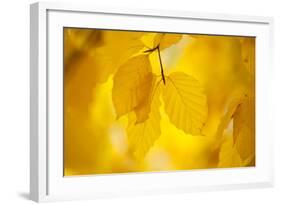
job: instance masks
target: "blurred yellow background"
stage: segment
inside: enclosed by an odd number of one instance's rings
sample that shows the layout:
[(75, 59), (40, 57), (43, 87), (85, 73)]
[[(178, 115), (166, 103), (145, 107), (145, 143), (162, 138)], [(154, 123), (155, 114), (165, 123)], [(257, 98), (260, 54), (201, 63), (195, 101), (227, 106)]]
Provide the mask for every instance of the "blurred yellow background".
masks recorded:
[[(175, 72), (181, 72), (197, 80), (203, 88), (207, 101), (208, 114), (201, 133), (192, 135), (187, 133), (173, 124), (165, 110), (165, 103), (163, 99), (163, 94), (159, 94), (159, 109), (160, 115), (159, 122), (161, 133), (148, 149), (144, 156), (139, 158), (134, 156), (128, 137), (127, 127), (129, 123), (131, 113), (117, 117), (116, 108), (114, 104), (112, 94), (115, 76), (121, 66), (133, 56), (140, 55), (153, 48), (158, 34), (145, 32), (119, 31), (71, 28), (64, 28), (64, 172), (64, 176), (154, 171), (201, 169), (251, 166), (255, 166), (255, 38), (247, 37), (176, 34), (165, 34), (166, 42), (165, 46), (161, 39), (158, 44), (163, 46), (160, 52), (164, 74), (167, 76)], [(153, 74), (161, 79), (161, 72), (158, 52), (154, 50), (148, 55)], [(121, 101), (123, 96), (119, 96)], [(137, 91), (142, 92), (141, 88)]]

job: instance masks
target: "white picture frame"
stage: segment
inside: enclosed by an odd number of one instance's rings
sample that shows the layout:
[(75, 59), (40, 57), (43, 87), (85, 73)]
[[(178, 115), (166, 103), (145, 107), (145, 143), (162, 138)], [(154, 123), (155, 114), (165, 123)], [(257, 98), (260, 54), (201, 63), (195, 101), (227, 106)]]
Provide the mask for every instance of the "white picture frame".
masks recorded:
[[(273, 19), (269, 17), (246, 16), (176, 11), (166, 11), (127, 9), (97, 8), (93, 5), (88, 5), (65, 3), (40, 3), (31, 4), (30, 21), (30, 93), (30, 114), (31, 118), (30, 137), (30, 199), (38, 202), (45, 201), (97, 198), (128, 195), (151, 194), (197, 191), (232, 189), (241, 188), (264, 187), (273, 186), (273, 154), (272, 113), (270, 109), (271, 90), (273, 37)], [(173, 31), (185, 33), (192, 33), (255, 36), (257, 40), (256, 49), (256, 151), (257, 160), (254, 168), (218, 169), (152, 173), (120, 174), (78, 177), (63, 177), (62, 164), (63, 149), (62, 144), (62, 82), (63, 78), (62, 71), (63, 67), (62, 60), (62, 30), (63, 26), (77, 27), (156, 31)]]

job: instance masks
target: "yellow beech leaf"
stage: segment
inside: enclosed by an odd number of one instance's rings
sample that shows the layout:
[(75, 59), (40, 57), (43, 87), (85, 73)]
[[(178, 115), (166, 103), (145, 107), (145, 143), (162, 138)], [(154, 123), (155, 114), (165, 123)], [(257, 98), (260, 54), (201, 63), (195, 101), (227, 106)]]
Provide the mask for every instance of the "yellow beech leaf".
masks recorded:
[(92, 68), (96, 70), (99, 77), (99, 81), (102, 83), (106, 81), (111, 74), (115, 73), (118, 68), (125, 62), (130, 58), (138, 53), (144, 46), (140, 39), (143, 34), (142, 32), (130, 32), (130, 33), (123, 31), (103, 31), (103, 40), (104, 44), (96, 49), (94, 53), (92, 53), (93, 61), (97, 64), (96, 68)]
[(114, 76), (113, 81), (114, 82), (112, 92), (112, 98), (116, 112), (118, 118), (123, 115), (131, 111), (136, 107), (143, 103), (147, 98), (151, 89), (153, 77), (152, 70), (149, 59), (147, 55), (139, 55), (131, 58), (122, 65), (120, 67)]
[(241, 104), (238, 105), (236, 110), (233, 116), (233, 139), (235, 146), (237, 149), (242, 159), (245, 160), (254, 155), (255, 153), (255, 106), (254, 97), (250, 97), (246, 95), (243, 100)]
[(225, 141), (222, 145), (220, 150), (218, 167), (224, 168), (231, 167), (239, 167), (243, 165), (243, 162), (238, 152), (233, 145), (233, 139), (230, 137), (226, 137)]
[(135, 157), (138, 159), (142, 159), (150, 148), (153, 146), (154, 142), (158, 139), (161, 134), (160, 123), (160, 114), (159, 110), (160, 104), (159, 96), (160, 90), (158, 87), (155, 89), (155, 93), (152, 100), (151, 107), (151, 111), (149, 114), (149, 118), (143, 122), (137, 124), (135, 123), (136, 119), (136, 116), (134, 112), (130, 113), (128, 117), (129, 121), (128, 123), (127, 132), (130, 149)]
[[(240, 166), (242, 162), (242, 161), (239, 155), (237, 158), (238, 153), (236, 149), (233, 145), (232, 137), (226, 136), (225, 132), (228, 128), (230, 123), (231, 123), (232, 119), (238, 105), (241, 103), (242, 99), (237, 97), (238, 98), (235, 98), (231, 101), (225, 114), (221, 117), (220, 122), (217, 128), (215, 133), (214, 138), (216, 141), (213, 146), (212, 148), (214, 155), (219, 157), (218, 158), (219, 162), (218, 167), (223, 167)], [(229, 128), (231, 129), (229, 132), (232, 132), (232, 128), (233, 127)], [(231, 147), (230, 145), (231, 142)]]
[(154, 75), (149, 75), (149, 78), (147, 78), (147, 83), (141, 88), (140, 88), (143, 93), (145, 96), (142, 100), (134, 109), (136, 116), (136, 122), (134, 123), (139, 123), (143, 122), (147, 119), (148, 119), (150, 111), (151, 111), (151, 104), (156, 91), (156, 88), (157, 90), (160, 83), (160, 81), (159, 80), (156, 84), (157, 77)]
[(241, 104), (242, 100), (241, 96), (240, 98), (236, 98), (231, 101), (226, 112), (222, 118), (221, 119), (215, 134), (215, 137), (217, 141), (215, 148), (219, 148), (219, 147), (224, 139), (223, 140), (223, 135), (224, 131), (228, 126), (232, 119), (234, 114), (236, 111), (238, 105)]
[(196, 135), (201, 134), (201, 130), (203, 127), (207, 119), (207, 114), (208, 112), (206, 95), (203, 93), (203, 89), (198, 81), (192, 77), (182, 72), (176, 72), (170, 74), (166, 79), (166, 85), (163, 86), (163, 98), (165, 106), (165, 110), (168, 115), (171, 122), (178, 128), (182, 130), (186, 133)]
[(162, 50), (171, 46), (172, 45), (173, 45), (177, 43), (181, 40), (182, 36), (181, 34), (164, 34), (163, 38), (162, 36), (159, 46), (160, 44), (160, 50)]
[(144, 34), (141, 38), (141, 40), (143, 44), (146, 48), (147, 49), (152, 49), (156, 47), (158, 45), (155, 42), (157, 38), (158, 40), (160, 35), (161, 36), (164, 34), (152, 33), (146, 33), (148, 34)]
[(155, 33), (149, 33), (151, 34), (147, 34), (142, 37), (142, 40), (145, 46), (150, 49), (156, 48), (158, 45), (161, 51), (162, 50), (171, 46), (174, 44), (178, 43), (181, 40), (182, 36), (181, 34), (173, 34)]
[[(232, 142), (231, 140), (232, 145), (230, 153), (234, 154), (236, 159), (244, 166), (251, 166), (255, 164), (255, 114), (254, 97), (249, 97), (247, 94), (239, 98), (235, 98), (228, 107), (228, 111), (226, 113), (222, 118), (217, 130), (216, 134), (216, 138), (218, 142), (214, 148), (218, 148), (222, 143), (225, 139), (223, 138), (224, 134), (223, 133), (225, 129), (230, 126), (229, 125), (232, 119), (233, 120), (233, 124), (231, 128), (232, 130)], [(225, 158), (222, 160), (228, 160), (232, 160), (232, 158)], [(235, 163), (231, 166), (242, 166)], [(239, 161), (236, 154), (237, 152), (239, 154)], [(222, 156), (226, 156), (228, 154), (223, 153)], [(223, 149), (223, 144), (221, 149)], [(223, 150), (220, 152), (224, 152)], [(227, 163), (231, 163), (230, 161)]]
[(138, 54), (140, 50), (144, 47), (143, 43), (140, 40), (144, 33), (142, 32), (109, 31), (100, 30), (92, 29), (84, 29), (66, 28), (64, 31), (64, 68), (66, 76), (70, 71), (76, 72), (82, 67), (88, 70), (88, 75), (96, 81), (100, 83), (106, 82), (111, 74), (115, 73), (117, 68), (127, 60), (134, 55)]

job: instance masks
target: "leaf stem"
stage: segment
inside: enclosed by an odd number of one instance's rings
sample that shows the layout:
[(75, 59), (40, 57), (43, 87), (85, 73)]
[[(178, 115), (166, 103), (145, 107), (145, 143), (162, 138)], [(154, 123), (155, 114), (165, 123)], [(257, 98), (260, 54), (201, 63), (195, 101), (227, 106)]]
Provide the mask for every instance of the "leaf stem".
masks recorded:
[(161, 75), (164, 85), (166, 84), (166, 82), (164, 72), (163, 66), (161, 58), (159, 45), (158, 44), (157, 48), (159, 60), (160, 61)]

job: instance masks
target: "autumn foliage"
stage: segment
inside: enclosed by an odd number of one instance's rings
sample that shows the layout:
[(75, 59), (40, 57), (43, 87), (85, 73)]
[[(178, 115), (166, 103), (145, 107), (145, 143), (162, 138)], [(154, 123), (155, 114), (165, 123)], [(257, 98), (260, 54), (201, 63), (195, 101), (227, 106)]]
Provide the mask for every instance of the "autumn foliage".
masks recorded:
[(199, 35), (123, 31), (65, 28), (64, 34), (64, 175), (74, 175), (129, 172), (217, 168), (255, 166), (255, 38), (249, 37)]

